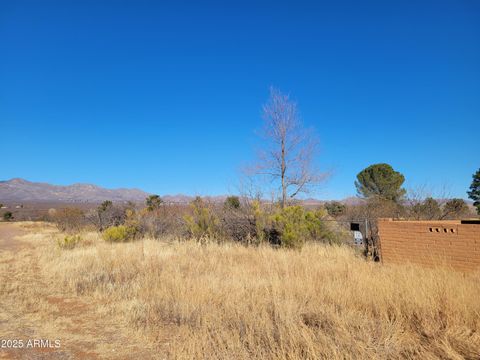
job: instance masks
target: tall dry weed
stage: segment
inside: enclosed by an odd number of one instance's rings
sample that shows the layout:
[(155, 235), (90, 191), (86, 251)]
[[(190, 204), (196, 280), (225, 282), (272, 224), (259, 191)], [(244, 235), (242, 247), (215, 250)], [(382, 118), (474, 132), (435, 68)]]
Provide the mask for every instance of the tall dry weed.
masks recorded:
[(412, 266), (384, 266), (366, 261), (348, 247), (307, 244), (301, 251), (258, 247), (246, 247), (229, 243), (200, 245), (194, 242), (163, 242), (148, 240), (130, 243), (110, 244), (90, 239), (89, 245), (66, 251), (45, 247), (42, 260), (44, 275), (82, 296), (93, 296), (106, 302), (112, 314), (156, 341), (165, 343), (171, 358), (261, 359), (334, 358), (350, 359), (461, 358), (480, 359), (480, 276), (476, 274), (465, 275), (445, 269), (428, 269)]

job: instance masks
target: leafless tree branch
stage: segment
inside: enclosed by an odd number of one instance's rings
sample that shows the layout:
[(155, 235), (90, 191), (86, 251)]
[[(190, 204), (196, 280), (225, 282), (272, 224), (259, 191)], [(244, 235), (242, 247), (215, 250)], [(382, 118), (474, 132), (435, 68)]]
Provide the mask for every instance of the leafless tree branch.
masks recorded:
[(287, 202), (301, 193), (307, 193), (326, 178), (327, 174), (319, 172), (313, 165), (313, 158), (317, 153), (318, 141), (311, 129), (305, 129), (300, 120), (297, 105), (286, 95), (271, 87), (269, 100), (263, 107), (264, 128), (262, 134), (265, 141), (265, 149), (259, 154), (258, 161), (254, 168), (255, 174), (269, 176), (271, 180), (279, 184), (281, 192), (281, 206), (285, 207)]

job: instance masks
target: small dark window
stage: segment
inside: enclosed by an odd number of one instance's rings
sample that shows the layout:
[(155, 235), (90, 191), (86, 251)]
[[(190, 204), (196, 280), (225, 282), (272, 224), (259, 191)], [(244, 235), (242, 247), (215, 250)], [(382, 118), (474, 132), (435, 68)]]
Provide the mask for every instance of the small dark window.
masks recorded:
[(468, 220), (461, 220), (461, 224), (479, 224), (480, 226), (480, 219), (472, 219)]
[(430, 227), (429, 230), (431, 232), (433, 232), (433, 228)]
[(453, 228), (451, 229), (450, 230), (451, 233), (455, 233), (455, 231)]
[(447, 233), (448, 230), (446, 228), (443, 229), (445, 234), (446, 233)]
[(436, 231), (437, 233), (440, 232), (439, 228), (436, 228)]

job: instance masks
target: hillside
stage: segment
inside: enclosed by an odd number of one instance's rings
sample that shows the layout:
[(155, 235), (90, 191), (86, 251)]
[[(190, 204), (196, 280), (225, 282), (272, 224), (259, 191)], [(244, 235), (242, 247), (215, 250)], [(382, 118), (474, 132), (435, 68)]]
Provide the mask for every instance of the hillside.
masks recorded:
[(0, 202), (70, 202), (74, 203), (83, 202), (97, 202), (105, 200), (109, 200), (118, 202), (125, 201), (144, 201), (149, 194), (139, 189), (107, 189), (91, 184), (74, 184), (66, 186), (48, 184), (48, 183), (31, 182), (20, 178), (17, 178), (5, 181), (0, 181)]
[[(40, 182), (33, 182), (19, 178), (15, 178), (5, 181), (0, 181), (0, 203), (58, 203), (97, 203), (106, 200), (110, 200), (116, 202), (124, 202), (128, 201), (137, 202), (144, 202), (149, 193), (139, 189), (131, 188), (108, 189), (92, 184), (88, 184), (78, 183), (70, 185), (56, 185)], [(181, 194), (170, 195), (165, 194), (161, 196), (164, 201), (169, 203), (189, 204), (196, 196)], [(319, 206), (326, 201), (312, 198), (300, 200), (306, 206)], [(202, 196), (207, 200), (213, 202), (223, 202), (228, 195), (218, 195), (214, 196)], [(339, 201), (349, 204), (357, 204), (362, 201), (358, 198), (352, 197)]]

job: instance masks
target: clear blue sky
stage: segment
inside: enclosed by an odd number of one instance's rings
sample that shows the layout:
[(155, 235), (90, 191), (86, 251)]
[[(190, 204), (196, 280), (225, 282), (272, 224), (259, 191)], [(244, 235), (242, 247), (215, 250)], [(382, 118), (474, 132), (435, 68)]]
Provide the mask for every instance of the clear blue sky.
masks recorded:
[(373, 163), (387, 162), (406, 176), (406, 187), (425, 185), (433, 189), (447, 187), (451, 195), (465, 198), (472, 174), (479, 166), (480, 84), (480, 1), (475, 1), (290, 1), (206, 1), (31, 1), (0, 1), (0, 134), (2, 153), (0, 180), (17, 177), (60, 184), (88, 182), (108, 187), (137, 187), (154, 193), (221, 194), (235, 191), (239, 168), (254, 158), (256, 141), (255, 130), (261, 127), (261, 106), (267, 99), (269, 86), (274, 85), (297, 100), (305, 124), (316, 128), (322, 145), (317, 165), (334, 173), (316, 195), (319, 199), (341, 198), (355, 194), (354, 179), (359, 170)]

